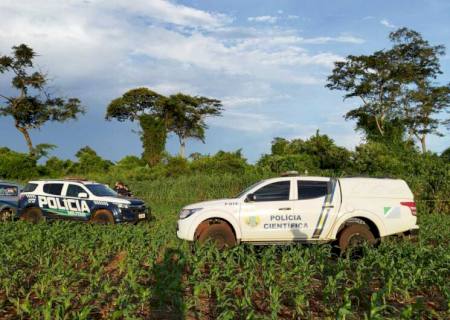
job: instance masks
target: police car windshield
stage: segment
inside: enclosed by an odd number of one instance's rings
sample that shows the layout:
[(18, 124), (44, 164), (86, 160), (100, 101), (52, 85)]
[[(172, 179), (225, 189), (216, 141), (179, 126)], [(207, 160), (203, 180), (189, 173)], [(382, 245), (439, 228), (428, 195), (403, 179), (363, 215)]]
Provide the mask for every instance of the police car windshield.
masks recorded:
[(237, 195), (233, 198), (239, 198), (241, 197), (250, 190), (266, 181), (264, 180), (257, 182), (252, 185), (248, 187), (242, 191)]
[(106, 197), (110, 196), (113, 197), (117, 197), (118, 195), (116, 192), (107, 186), (102, 184), (89, 184), (85, 186), (96, 196), (101, 197)]

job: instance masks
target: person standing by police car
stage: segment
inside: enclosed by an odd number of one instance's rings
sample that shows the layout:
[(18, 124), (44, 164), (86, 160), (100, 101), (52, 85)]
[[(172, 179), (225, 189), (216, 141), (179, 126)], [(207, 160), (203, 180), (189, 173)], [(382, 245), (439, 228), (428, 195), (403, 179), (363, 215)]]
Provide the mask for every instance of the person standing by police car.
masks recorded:
[(119, 181), (117, 182), (116, 182), (114, 187), (114, 191), (116, 191), (119, 195), (127, 197), (132, 197), (133, 195), (131, 191), (129, 189), (123, 182)]

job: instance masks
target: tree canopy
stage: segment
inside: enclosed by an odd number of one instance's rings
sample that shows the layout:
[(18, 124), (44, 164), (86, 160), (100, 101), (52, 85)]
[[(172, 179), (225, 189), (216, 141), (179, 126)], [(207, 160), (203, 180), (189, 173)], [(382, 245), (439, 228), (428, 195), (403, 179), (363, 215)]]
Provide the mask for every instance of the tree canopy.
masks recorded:
[(405, 28), (401, 28), (389, 34), (389, 38), (394, 45), (390, 49), (377, 51), (372, 54), (356, 56), (350, 55), (343, 61), (335, 62), (335, 67), (328, 79), (327, 87), (333, 90), (345, 91), (344, 99), (359, 98), (362, 104), (346, 113), (345, 119), (356, 120), (357, 129), (362, 130), (369, 140), (376, 140), (393, 141), (402, 140), (406, 133), (410, 141), (414, 138), (421, 142), (422, 152), (426, 151), (426, 137), (430, 134), (440, 134), (438, 129), (444, 122), (439, 115), (450, 106), (450, 86), (436, 84), (436, 77), (442, 73), (439, 61), (439, 57), (445, 54), (444, 45), (431, 46), (418, 32)]
[(110, 120), (114, 118), (120, 121), (135, 120), (139, 121), (141, 128), (141, 139), (144, 149), (143, 156), (150, 165), (155, 165), (161, 158), (165, 145), (167, 135), (172, 132), (178, 136), (180, 143), (180, 156), (185, 157), (185, 151), (186, 139), (191, 138), (198, 139), (204, 142), (207, 126), (204, 119), (209, 116), (217, 116), (221, 114), (222, 109), (222, 105), (219, 100), (198, 96), (192, 96), (180, 93), (166, 97), (155, 92), (147, 88), (137, 88), (124, 93), (123, 96), (113, 100), (107, 108), (106, 119)]
[(169, 96), (165, 102), (164, 108), (169, 115), (169, 131), (174, 133), (178, 136), (180, 144), (180, 156), (185, 158), (185, 150), (186, 140), (189, 138), (197, 139), (204, 142), (205, 136), (205, 130), (208, 128), (204, 119), (209, 116), (217, 116), (221, 115), (222, 109), (222, 105), (219, 100), (198, 96), (191, 96), (179, 93), (174, 95)]
[(27, 143), (28, 148), (31, 155), (37, 154), (33, 146), (31, 138), (28, 130), (42, 127), (46, 122), (51, 121), (63, 122), (72, 119), (76, 119), (78, 115), (84, 113), (84, 109), (81, 105), (79, 99), (75, 98), (65, 99), (61, 97), (54, 97), (45, 89), (48, 82), (46, 74), (37, 71), (33, 71), (34, 65), (33, 61), (37, 55), (33, 49), (24, 44), (12, 47), (12, 56), (5, 55), (0, 57), (0, 73), (13, 73), (11, 84), (18, 94), (10, 97), (5, 91), (0, 93), (0, 112), (0, 116), (11, 116), (14, 120), (15, 126), (23, 135)]

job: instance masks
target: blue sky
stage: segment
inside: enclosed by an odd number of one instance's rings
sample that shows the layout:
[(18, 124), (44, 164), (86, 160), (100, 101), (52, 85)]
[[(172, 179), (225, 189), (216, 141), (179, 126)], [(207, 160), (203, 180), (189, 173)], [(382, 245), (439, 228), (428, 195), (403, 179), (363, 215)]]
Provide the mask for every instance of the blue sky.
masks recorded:
[[(2, 0), (0, 4), (0, 54), (9, 54), (13, 45), (26, 42), (40, 54), (37, 60), (40, 69), (49, 73), (52, 91), (57, 95), (79, 97), (88, 110), (79, 120), (62, 124), (52, 123), (31, 132), (34, 143), (51, 143), (59, 146), (52, 154), (70, 159), (81, 146), (89, 145), (105, 158), (117, 160), (128, 154), (141, 154), (141, 145), (136, 132), (137, 124), (104, 121), (105, 108), (111, 100), (131, 88), (145, 86), (164, 94), (180, 92), (217, 98), (223, 101), (225, 110), (222, 117), (208, 120), (209, 127), (205, 144), (194, 141), (188, 141), (187, 152), (215, 153), (219, 150), (231, 151), (242, 148), (245, 156), (252, 162), (270, 150), (270, 142), (274, 137), (307, 138), (318, 129), (332, 137), (338, 145), (352, 148), (360, 142), (360, 136), (353, 131), (354, 123), (345, 121), (342, 116), (360, 101), (342, 101), (342, 93), (330, 91), (323, 87), (335, 61), (349, 54), (361, 54), (388, 47), (387, 34), (398, 27), (407, 26), (420, 32), (433, 44), (443, 44), (450, 49), (450, 1), (293, 1), (230, 0), (174, 1), (153, 0), (65, 1), (59, 0), (37, 1), (18, 1)], [(2, 117), (0, 121), (0, 145), (26, 152), (25, 142), (10, 118)], [(430, 150), (440, 152), (450, 145), (449, 132), (443, 129), (444, 137), (429, 137), (428, 142)], [(444, 75), (439, 79), (442, 83), (450, 81), (450, 54), (441, 60)], [(174, 155), (178, 149), (178, 140), (171, 136), (166, 147)], [(6, 78), (1, 76), (0, 92), (12, 93)]]

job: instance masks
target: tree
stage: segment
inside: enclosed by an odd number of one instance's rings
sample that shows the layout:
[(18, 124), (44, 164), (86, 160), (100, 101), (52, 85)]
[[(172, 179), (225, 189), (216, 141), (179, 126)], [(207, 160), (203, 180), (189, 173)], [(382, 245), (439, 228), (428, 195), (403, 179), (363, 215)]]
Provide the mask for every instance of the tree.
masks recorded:
[[(315, 135), (304, 141), (300, 139), (294, 139), (290, 141), (279, 137), (275, 138), (272, 142), (272, 156), (279, 156), (283, 157), (293, 155), (299, 155), (308, 156), (308, 157), (315, 168), (325, 170), (329, 169), (338, 171), (346, 168), (350, 165), (351, 152), (342, 147), (337, 146), (333, 140), (326, 135), (321, 135), (318, 129)], [(290, 162), (294, 157), (288, 157)]]
[(70, 171), (74, 173), (83, 174), (93, 173), (100, 172), (106, 172), (110, 167), (114, 165), (111, 161), (104, 159), (97, 154), (93, 149), (88, 146), (85, 146), (78, 151), (75, 155), (79, 161), (72, 166)]
[(450, 147), (446, 149), (441, 153), (440, 157), (445, 161), (447, 161), (447, 163), (450, 163)]
[(128, 91), (121, 97), (113, 100), (107, 108), (106, 119), (110, 120), (114, 118), (120, 121), (124, 121), (129, 120), (133, 121), (138, 120), (142, 128), (141, 139), (143, 143), (144, 151), (144, 156), (150, 165), (152, 165), (160, 161), (164, 150), (166, 137), (169, 132), (173, 132), (178, 136), (180, 143), (180, 155), (184, 158), (186, 140), (189, 138), (195, 138), (204, 141), (207, 126), (204, 119), (208, 116), (221, 115), (221, 101), (204, 97), (195, 96), (195, 97), (179, 93), (168, 97), (165, 97), (147, 88), (139, 88)]
[(400, 28), (389, 36), (394, 45), (391, 50), (402, 76), (402, 93), (403, 91), (402, 105), (403, 119), (410, 137), (416, 137), (421, 144), (422, 152), (426, 152), (426, 137), (430, 134), (442, 135), (439, 131), (440, 125), (445, 123), (436, 116), (450, 107), (450, 85), (438, 85), (434, 83), (438, 75), (442, 74), (439, 57), (445, 55), (445, 48), (443, 45), (431, 46), (428, 41), (424, 40), (418, 32), (405, 28)]
[(144, 147), (144, 151), (142, 157), (151, 167), (159, 163), (165, 150), (165, 146), (167, 135), (167, 129), (163, 120), (159, 117), (154, 116), (150, 115), (142, 115), (140, 118), (140, 124), (142, 131), (141, 136), (141, 140)]
[(328, 79), (327, 87), (333, 90), (342, 90), (346, 92), (344, 99), (358, 97), (362, 103), (359, 107), (351, 110), (345, 115), (345, 119), (353, 119), (357, 121), (357, 129), (363, 130), (369, 140), (381, 140), (390, 142), (399, 140), (403, 141), (406, 132), (410, 139), (417, 138), (422, 146), (422, 151), (426, 152), (426, 135), (431, 134), (440, 134), (438, 128), (444, 122), (437, 116), (450, 106), (450, 85), (440, 86), (433, 83), (437, 76), (442, 73), (440, 68), (439, 57), (445, 53), (443, 45), (431, 46), (418, 32), (405, 28), (401, 28), (394, 32), (390, 33), (389, 37), (393, 44), (392, 49), (377, 51), (370, 55), (353, 56), (349, 55), (345, 61), (335, 62), (335, 67)]
[(348, 112), (345, 116), (346, 119), (352, 119), (357, 121), (357, 128), (364, 131), (368, 137), (376, 135), (384, 136), (388, 128), (388, 123), (399, 117), (396, 107), (396, 102), (400, 93), (400, 88), (398, 70), (394, 68), (391, 61), (392, 57), (389, 52), (378, 51), (370, 55), (365, 55), (357, 56), (349, 55), (345, 61), (341, 61), (335, 62), (335, 67), (328, 78), (328, 82), (326, 86), (332, 90), (342, 90), (348, 92), (344, 95), (344, 99), (353, 98), (357, 97), (362, 101), (362, 105)]
[(186, 140), (189, 138), (197, 139), (204, 142), (205, 136), (205, 130), (208, 128), (205, 122), (205, 118), (209, 116), (220, 116), (222, 111), (222, 106), (221, 101), (199, 96), (191, 96), (179, 93), (170, 96), (165, 100), (164, 107), (165, 112), (169, 121), (169, 131), (173, 132), (178, 136), (180, 144), (180, 156), (184, 158), (185, 156), (185, 152)]
[(149, 165), (153, 166), (160, 161), (165, 147), (167, 132), (167, 128), (169, 124), (169, 115), (164, 110), (164, 102), (165, 98), (161, 95), (147, 88), (139, 88), (130, 90), (118, 98), (113, 100), (107, 108), (106, 119), (110, 120), (114, 118), (122, 122), (127, 120), (134, 121), (138, 121), (142, 130), (140, 134), (144, 150), (143, 157)]
[(29, 132), (29, 130), (42, 127), (46, 122), (51, 121), (64, 122), (70, 119), (76, 119), (78, 115), (84, 113), (84, 109), (81, 105), (79, 100), (75, 98), (66, 99), (59, 97), (53, 97), (45, 90), (48, 80), (44, 73), (36, 71), (32, 71), (33, 66), (33, 61), (36, 55), (33, 49), (24, 44), (12, 47), (12, 56), (0, 56), (0, 74), (11, 72), (13, 76), (11, 84), (14, 89), (18, 91), (18, 95), (14, 96), (10, 96), (5, 93), (0, 93), (0, 116), (12, 116), (15, 122), (15, 126), (23, 135), (26, 141), (30, 155), (36, 154)]

